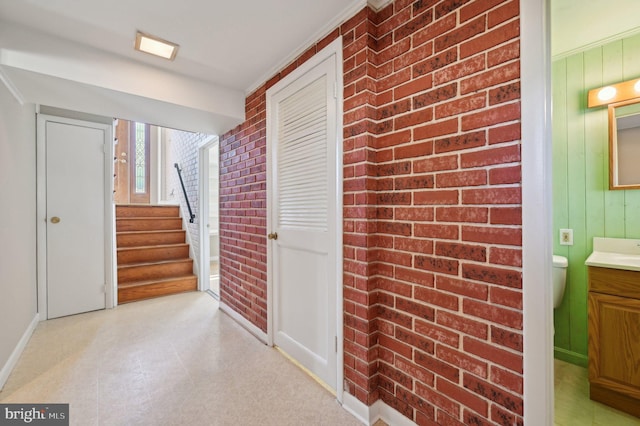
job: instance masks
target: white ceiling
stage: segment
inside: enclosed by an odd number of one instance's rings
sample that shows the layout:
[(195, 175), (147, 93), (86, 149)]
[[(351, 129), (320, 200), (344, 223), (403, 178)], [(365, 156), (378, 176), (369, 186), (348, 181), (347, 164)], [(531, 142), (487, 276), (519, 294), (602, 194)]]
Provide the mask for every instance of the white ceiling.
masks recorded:
[[(58, 37), (71, 40), (173, 72), (225, 87), (244, 91), (252, 88), (290, 54), (325, 31), (334, 20), (348, 10), (363, 4), (362, 0), (113, 0), (106, 1), (88, 0), (0, 0), (0, 19)], [(132, 50), (137, 29), (179, 44), (180, 49), (174, 63)]]
[[(367, 0), (16, 0), (0, 0), (0, 79), (27, 102), (81, 110), (92, 113), (117, 116), (116, 105), (128, 105), (128, 119), (144, 120), (154, 124), (175, 126), (177, 122), (191, 123), (185, 118), (195, 111), (203, 113), (189, 127), (195, 130), (217, 133), (225, 131), (244, 120), (244, 96), (256, 88), (305, 48), (366, 5)], [(552, 55), (558, 57), (640, 30), (637, 19), (640, 11), (640, 0), (550, 0)], [(176, 60), (172, 62), (134, 51), (133, 47), (136, 29), (153, 34), (181, 45)], [(369, 4), (380, 6), (391, 0), (368, 0)]]
[(551, 37), (552, 57), (566, 56), (587, 48), (606, 43), (640, 31), (640, 0), (551, 0)]
[[(18, 101), (144, 122), (161, 126), (217, 134), (225, 132), (244, 121), (244, 98), (315, 41), (366, 6), (367, 0), (74, 0), (0, 0), (0, 83), (4, 83)], [(176, 58), (173, 62), (135, 51), (133, 47), (137, 29), (181, 45)], [(391, 0), (369, 0), (374, 6)]]

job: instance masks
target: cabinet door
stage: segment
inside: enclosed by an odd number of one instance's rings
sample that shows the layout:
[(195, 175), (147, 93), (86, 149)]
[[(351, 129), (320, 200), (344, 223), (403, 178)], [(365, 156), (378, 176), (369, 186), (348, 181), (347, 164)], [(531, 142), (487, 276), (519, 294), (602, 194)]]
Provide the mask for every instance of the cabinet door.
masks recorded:
[(640, 398), (640, 300), (589, 292), (589, 379), (591, 383), (629, 396), (633, 398)]

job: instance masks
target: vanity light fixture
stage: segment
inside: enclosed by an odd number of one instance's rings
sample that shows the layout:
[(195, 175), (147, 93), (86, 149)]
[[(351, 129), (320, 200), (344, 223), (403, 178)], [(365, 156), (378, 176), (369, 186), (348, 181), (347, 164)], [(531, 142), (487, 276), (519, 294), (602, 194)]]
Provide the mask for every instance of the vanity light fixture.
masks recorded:
[(617, 92), (615, 88), (610, 86), (606, 86), (598, 91), (598, 99), (602, 101), (608, 101), (614, 98)]
[(595, 107), (626, 101), (633, 99), (640, 98), (640, 79), (635, 79), (599, 88), (593, 89), (588, 92), (588, 108)]
[(162, 39), (158, 37), (138, 31), (137, 31), (136, 35), (135, 48), (136, 50), (157, 56), (173, 61), (178, 51), (179, 45)]

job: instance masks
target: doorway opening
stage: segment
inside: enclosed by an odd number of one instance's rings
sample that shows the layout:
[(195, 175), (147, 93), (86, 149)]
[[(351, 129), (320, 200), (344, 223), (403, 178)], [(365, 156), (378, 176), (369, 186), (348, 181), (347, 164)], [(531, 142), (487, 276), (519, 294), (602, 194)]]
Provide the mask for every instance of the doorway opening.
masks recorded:
[[(549, 40), (549, 52), (541, 59), (548, 62), (546, 71), (549, 75), (548, 107), (550, 123), (548, 177), (552, 176), (550, 213), (552, 221), (549, 235), (556, 263), (554, 273), (561, 277), (566, 272), (566, 282), (559, 278), (549, 289), (558, 293), (554, 301), (555, 309), (547, 308), (554, 327), (549, 329), (553, 346), (548, 358), (552, 367), (556, 424), (640, 424), (640, 420), (621, 411), (626, 411), (639, 416), (637, 397), (638, 380), (627, 362), (637, 365), (638, 353), (627, 346), (639, 340), (633, 336), (635, 310), (621, 297), (614, 302), (602, 297), (597, 281), (598, 271), (590, 268), (585, 262), (596, 248), (598, 238), (640, 239), (640, 223), (637, 212), (640, 201), (640, 193), (628, 190), (611, 190), (610, 142), (610, 124), (606, 106), (589, 107), (589, 91), (605, 86), (612, 86), (640, 75), (640, 28), (629, 13), (629, 2), (618, 0), (610, 2), (578, 2), (565, 0), (546, 1), (549, 14), (546, 18)], [(608, 269), (606, 283), (615, 283), (615, 269)], [(604, 24), (595, 28), (583, 24), (597, 19)], [(607, 289), (607, 295), (622, 296), (621, 292)], [(618, 321), (619, 315), (628, 318), (623, 322)]]
[(199, 148), (199, 161), (200, 199), (199, 209), (201, 213), (200, 230), (200, 240), (202, 244), (200, 251), (200, 259), (201, 265), (200, 272), (201, 284), (199, 288), (203, 291), (207, 291), (219, 300), (220, 295), (220, 259), (219, 255), (220, 249), (219, 212), (219, 142), (217, 137), (209, 137), (202, 141)]
[(189, 291), (206, 290), (199, 275), (200, 265), (198, 261), (201, 245), (206, 247), (206, 240), (198, 237), (198, 225), (203, 222), (198, 205), (200, 197), (198, 163), (198, 149), (202, 141), (212, 139), (210, 135), (176, 130), (118, 118), (115, 124), (114, 157), (114, 200), (116, 215), (117, 276), (117, 303), (123, 303)]

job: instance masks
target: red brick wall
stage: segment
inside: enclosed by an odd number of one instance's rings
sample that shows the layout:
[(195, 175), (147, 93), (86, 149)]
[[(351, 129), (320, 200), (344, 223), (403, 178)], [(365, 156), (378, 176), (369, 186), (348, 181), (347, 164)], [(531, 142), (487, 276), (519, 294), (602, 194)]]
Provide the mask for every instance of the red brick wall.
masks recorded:
[(247, 97), (245, 106), (246, 122), (220, 137), (220, 284), (221, 300), (263, 331), (267, 332), (266, 264), (266, 90), (291, 72), (340, 35), (337, 29), (310, 48), (284, 69)]
[[(519, 0), (397, 0), (379, 12), (363, 10), (331, 34), (321, 45), (342, 34), (344, 46), (344, 332), (345, 390), (369, 405), (379, 398), (419, 424), (513, 424), (522, 423), (522, 321), (519, 60)], [(255, 324), (266, 330), (264, 188), (265, 90), (321, 48), (316, 45), (247, 99), (247, 122), (222, 138), (222, 297)]]
[(246, 122), (221, 137), (220, 144), (220, 294), (222, 300), (260, 329), (266, 332), (267, 325), (266, 275), (266, 107), (263, 88), (246, 99)]

